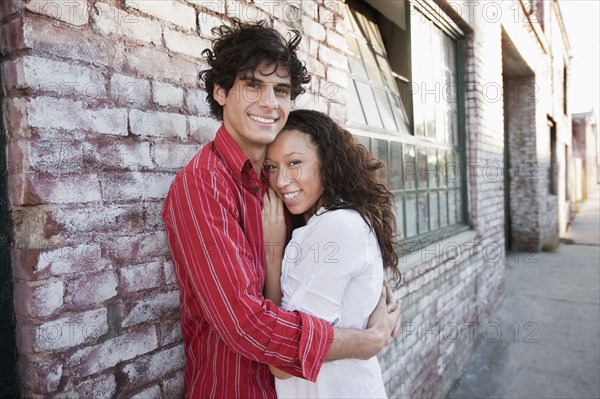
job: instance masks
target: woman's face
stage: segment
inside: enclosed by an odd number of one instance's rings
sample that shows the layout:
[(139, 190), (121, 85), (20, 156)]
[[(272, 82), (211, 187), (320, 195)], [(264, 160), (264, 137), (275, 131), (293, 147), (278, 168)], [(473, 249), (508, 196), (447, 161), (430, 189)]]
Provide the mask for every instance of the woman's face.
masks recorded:
[(317, 148), (310, 140), (310, 136), (298, 130), (283, 130), (267, 148), (266, 161), (269, 183), (283, 201), (290, 212), (296, 215), (303, 214), (307, 221), (321, 205), (320, 199), (323, 192), (320, 176), (320, 162), (317, 152)]

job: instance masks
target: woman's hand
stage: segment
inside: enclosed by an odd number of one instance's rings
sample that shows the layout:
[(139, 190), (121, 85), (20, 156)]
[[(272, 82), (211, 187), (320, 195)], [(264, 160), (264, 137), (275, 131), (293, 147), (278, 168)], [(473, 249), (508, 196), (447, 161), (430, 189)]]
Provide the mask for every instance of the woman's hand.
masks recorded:
[(267, 258), (274, 255), (280, 250), (282, 255), (285, 244), (286, 232), (286, 227), (282, 201), (277, 195), (273, 189), (269, 187), (263, 197), (262, 222), (266, 254)]
[(280, 283), (281, 273), (281, 266), (285, 245), (286, 231), (286, 227), (282, 201), (271, 188), (268, 188), (263, 197), (262, 219), (266, 261), (266, 272), (264, 296), (278, 306), (280, 305), (282, 296)]

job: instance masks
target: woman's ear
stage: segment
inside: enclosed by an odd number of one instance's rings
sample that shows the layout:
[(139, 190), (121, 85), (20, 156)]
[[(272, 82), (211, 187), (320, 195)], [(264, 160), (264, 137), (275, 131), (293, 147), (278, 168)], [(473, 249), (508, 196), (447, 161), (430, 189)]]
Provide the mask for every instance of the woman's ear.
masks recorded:
[(215, 83), (214, 85), (213, 92), (213, 98), (222, 106), (226, 105), (225, 104), (226, 94), (224, 89), (219, 85)]

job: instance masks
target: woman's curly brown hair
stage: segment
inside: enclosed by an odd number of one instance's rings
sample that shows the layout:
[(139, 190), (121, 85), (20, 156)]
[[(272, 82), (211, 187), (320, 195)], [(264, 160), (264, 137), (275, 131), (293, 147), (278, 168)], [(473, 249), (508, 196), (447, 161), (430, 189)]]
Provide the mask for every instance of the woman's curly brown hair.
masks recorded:
[(339, 209), (351, 209), (359, 213), (369, 226), (376, 234), (382, 256), (384, 268), (389, 269), (399, 284), (401, 276), (398, 267), (398, 255), (395, 249), (396, 220), (394, 213), (394, 195), (378, 180), (377, 171), (384, 166), (382, 162), (372, 157), (365, 147), (357, 143), (349, 132), (342, 128), (326, 114), (310, 110), (297, 110), (291, 112), (283, 130), (297, 130), (310, 136), (312, 144), (316, 145), (320, 163), (320, 177), (323, 188), (322, 205), (327, 211)]
[(294, 30), (290, 31), (289, 40), (285, 39), (278, 31), (268, 26), (264, 20), (254, 23), (244, 23), (237, 19), (233, 19), (232, 26), (223, 25), (213, 28), (212, 32), (216, 37), (212, 42), (212, 49), (206, 49), (201, 53), (207, 60), (210, 69), (201, 71), (200, 78), (204, 82), (207, 95), (206, 99), (210, 106), (212, 114), (222, 120), (223, 112), (222, 106), (213, 98), (214, 84), (218, 85), (224, 89), (226, 93), (231, 89), (237, 77), (244, 76), (248, 73), (256, 71), (259, 66), (264, 63), (273, 69), (271, 73), (275, 73), (280, 65), (287, 68), (291, 82), (291, 101), (306, 90), (302, 86), (310, 81), (310, 77), (304, 63), (298, 59), (296, 52), (301, 40), (300, 32)]

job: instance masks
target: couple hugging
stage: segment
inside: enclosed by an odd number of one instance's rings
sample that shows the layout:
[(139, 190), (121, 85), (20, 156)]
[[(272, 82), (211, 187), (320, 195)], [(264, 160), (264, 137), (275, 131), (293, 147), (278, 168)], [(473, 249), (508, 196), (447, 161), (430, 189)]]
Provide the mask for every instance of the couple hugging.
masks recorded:
[(184, 379), (186, 398), (226, 397), (272, 398), (277, 397), (386, 397), (376, 354), (396, 336), (400, 320), (400, 307), (384, 278), (385, 267), (398, 277), (398, 258), (393, 248), (395, 224), (392, 195), (377, 179), (377, 171), (383, 166), (328, 116), (317, 111), (299, 110), (290, 112), (292, 101), (305, 90), (301, 86), (311, 80), (304, 65), (295, 55), (301, 36), (293, 31), (288, 40), (263, 22), (248, 24), (237, 21), (214, 29), (213, 48), (203, 51), (210, 68), (201, 72), (212, 114), (223, 121), (215, 137), (175, 177), (163, 207), (163, 217), (180, 290), (182, 330), (186, 356)]

